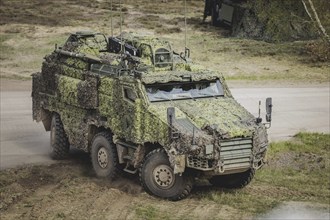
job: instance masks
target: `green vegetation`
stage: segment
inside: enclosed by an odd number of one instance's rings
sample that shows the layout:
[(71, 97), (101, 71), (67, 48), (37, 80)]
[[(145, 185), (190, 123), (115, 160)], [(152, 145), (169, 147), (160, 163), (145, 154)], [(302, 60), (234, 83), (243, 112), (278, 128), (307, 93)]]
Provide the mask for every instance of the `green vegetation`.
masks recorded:
[(329, 155), (330, 151), (330, 135), (328, 134), (316, 133), (298, 133), (294, 138), (293, 140), (288, 141), (271, 143), (270, 147), (267, 153), (268, 153), (269, 156), (273, 157), (277, 154), (282, 152), (289, 152), (289, 151), (297, 153), (308, 153), (323, 156)]
[(329, 202), (330, 190), (330, 166), (329, 162), (330, 158), (330, 134), (308, 133), (300, 133), (295, 136), (294, 140), (290, 141), (280, 142), (271, 144), (268, 156), (271, 164), (272, 162), (274, 166), (270, 166), (258, 173), (256, 181), (261, 184), (268, 184), (277, 187), (285, 187), (285, 189), (296, 193), (290, 194), (283, 194), (281, 200), (293, 200), (319, 202), (327, 204)]
[(7, 57), (13, 54), (13, 48), (10, 46), (6, 44), (5, 45), (5, 41), (6, 41), (11, 38), (11, 35), (7, 34), (3, 34), (2, 36), (0, 33), (0, 59), (1, 61), (7, 59)]
[(254, 181), (248, 187), (241, 190), (208, 190), (208, 192), (198, 193), (197, 197), (206, 201), (210, 200), (220, 204), (224, 204), (238, 208), (242, 212), (257, 214), (263, 213), (284, 201), (299, 201), (314, 202), (328, 204), (330, 193), (329, 183), (330, 177), (330, 168), (329, 164), (330, 156), (330, 134), (308, 133), (298, 133), (293, 140), (273, 143), (270, 145), (268, 153), (269, 163), (257, 173)]
[[(139, 206), (135, 206), (134, 210), (137, 219), (150, 220), (160, 220), (158, 219), (167, 220), (175, 219), (186, 220), (194, 219), (197, 218), (188, 214), (173, 213), (170, 208), (166, 210), (166, 208), (164, 211), (164, 207), (159, 207), (156, 205), (137, 205)], [(176, 202), (171, 202), (174, 203)]]
[(135, 210), (137, 217), (143, 219), (155, 220), (159, 219), (163, 219), (165, 220), (170, 219), (169, 215), (167, 215), (163, 213), (161, 213), (158, 209), (151, 205), (146, 205), (148, 206), (138, 206)]
[(9, 79), (26, 80), (31, 79), (30, 75), (34, 72), (40, 71), (41, 66), (44, 56), (54, 50), (54, 45), (63, 43), (67, 37), (66, 35), (61, 35), (57, 34), (41, 40), (35, 39), (32, 33), (19, 34), (5, 33), (0, 33), (0, 48), (1, 74), (1, 78)]
[(251, 0), (250, 4), (255, 12), (260, 24), (264, 26), (263, 29), (262, 38), (271, 41), (277, 42), (282, 41), (293, 40), (299, 38), (303, 38), (308, 39), (315, 36), (316, 31), (314, 27), (306, 13), (302, 3), (296, 0), (279, 0), (275, 1), (263, 0)]

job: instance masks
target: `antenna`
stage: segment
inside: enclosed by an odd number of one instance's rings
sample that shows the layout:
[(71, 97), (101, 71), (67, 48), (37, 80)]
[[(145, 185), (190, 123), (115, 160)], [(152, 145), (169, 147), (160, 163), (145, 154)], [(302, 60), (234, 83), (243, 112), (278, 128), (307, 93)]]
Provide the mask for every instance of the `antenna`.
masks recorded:
[(123, 46), (122, 31), (122, 0), (120, 0), (120, 32), (121, 40), (120, 38), (121, 46), (121, 53), (125, 52), (123, 50)]
[(110, 5), (110, 13), (111, 17), (110, 15), (111, 25), (111, 35), (113, 38), (113, 6), (112, 8), (113, 4), (112, 5), (113, 1), (114, 0), (111, 0)]
[(186, 58), (189, 58), (190, 56), (190, 50), (187, 46), (187, 23), (186, 8), (187, 8), (186, 5), (186, 0), (184, 0), (184, 19), (185, 23), (184, 21), (185, 25), (184, 23), (185, 27), (185, 47), (184, 58), (187, 62)]
[(186, 0), (184, 0), (184, 20), (185, 18), (184, 22), (185, 20), (184, 26), (185, 24), (185, 50), (187, 47), (187, 24), (186, 19), (187, 21), (186, 16)]

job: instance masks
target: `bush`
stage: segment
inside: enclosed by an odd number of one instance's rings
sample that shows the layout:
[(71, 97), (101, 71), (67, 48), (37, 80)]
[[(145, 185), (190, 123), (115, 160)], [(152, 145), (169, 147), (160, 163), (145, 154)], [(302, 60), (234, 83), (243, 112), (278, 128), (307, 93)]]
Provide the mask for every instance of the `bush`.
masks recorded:
[(316, 41), (308, 43), (306, 46), (307, 53), (309, 54), (313, 62), (329, 62), (330, 60), (330, 45), (327, 43), (323, 41), (319, 40), (320, 41)]

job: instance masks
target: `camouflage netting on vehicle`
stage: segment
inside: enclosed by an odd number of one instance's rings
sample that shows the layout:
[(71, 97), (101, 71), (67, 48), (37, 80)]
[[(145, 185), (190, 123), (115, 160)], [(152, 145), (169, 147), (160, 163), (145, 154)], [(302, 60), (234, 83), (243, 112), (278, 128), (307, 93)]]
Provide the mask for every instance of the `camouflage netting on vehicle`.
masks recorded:
[(301, 39), (308, 39), (315, 38), (317, 33), (307, 14), (301, 1), (299, 0), (250, 0), (242, 7), (238, 7), (236, 15), (234, 18), (232, 33), (235, 36), (247, 38), (254, 38), (272, 42), (287, 41), (291, 41)]
[(77, 89), (77, 94), (78, 104), (84, 108), (94, 108), (98, 107), (98, 94), (97, 90), (98, 82), (98, 76), (88, 72), (86, 75), (85, 80), (78, 84)]
[[(110, 128), (115, 133), (118, 138), (124, 138), (128, 141), (136, 143), (143, 143), (148, 142), (153, 143), (157, 142), (163, 144), (164, 146), (168, 144), (168, 138), (167, 134), (168, 128), (167, 124), (159, 119), (156, 115), (154, 115), (147, 110), (142, 97), (139, 97), (131, 103), (128, 99), (123, 99), (123, 92), (120, 80), (112, 78), (102, 77), (99, 89), (99, 111), (101, 115), (108, 115), (107, 122), (106, 126)], [(126, 84), (128, 87), (133, 85)], [(134, 82), (133, 86), (137, 86)]]
[(88, 54), (96, 56), (100, 56), (100, 50), (106, 50), (107, 48), (107, 44), (106, 40), (103, 35), (96, 35), (93, 37), (87, 37), (89, 38), (82, 37), (78, 37), (78, 39), (72, 42), (66, 42), (64, 46), (63, 47), (64, 50), (79, 53)]
[(141, 80), (145, 83), (147, 84), (160, 83), (164, 83), (176, 81), (182, 81), (183, 77), (191, 78), (193, 81), (208, 80), (214, 80), (218, 78), (222, 78), (221, 74), (217, 75), (213, 72), (207, 71), (196, 72), (184, 71), (165, 71), (161, 72), (153, 72), (147, 73), (143, 76)]
[(165, 120), (167, 108), (172, 106), (173, 104), (176, 108), (176, 112), (178, 118), (181, 115), (185, 115), (191, 122), (195, 124), (198, 129), (207, 130), (207, 127), (214, 127), (219, 134), (222, 138), (245, 137), (252, 136), (256, 126), (255, 121), (255, 117), (249, 113), (240, 105), (233, 99), (229, 98), (220, 98), (213, 100), (211, 103), (208, 99), (190, 100), (183, 100), (179, 102), (169, 102), (155, 103), (149, 106), (149, 110), (153, 112), (157, 112), (159, 116)]
[(33, 97), (32, 101), (32, 105), (33, 119), (39, 122), (41, 120), (41, 116), (40, 105), (41, 99), (39, 93), (40, 92), (41, 92), (44, 87), (43, 88), (41, 77), (41, 73), (37, 72), (39, 73), (36, 73), (32, 74), (32, 94), (31, 96)]
[(61, 103), (54, 97), (49, 97), (48, 110), (59, 113), (67, 136), (71, 145), (83, 150), (88, 151), (88, 141), (89, 123), (88, 118), (89, 114), (88, 110), (77, 107), (63, 103)]
[(45, 61), (43, 62), (42, 67), (41, 75), (42, 79), (41, 80), (42, 86), (40, 87), (43, 89), (39, 91), (46, 93), (53, 94), (56, 88), (56, 80), (55, 73), (60, 71), (60, 67), (54, 61), (56, 58), (58, 56), (54, 53), (50, 55), (45, 57)]
[(158, 116), (159, 115), (155, 115), (148, 111), (148, 110), (141, 99), (140, 100), (136, 100), (136, 105), (134, 121), (134, 136), (138, 142), (139, 143), (143, 142), (158, 143), (166, 147), (169, 143), (168, 130), (169, 128), (166, 122), (161, 120)]

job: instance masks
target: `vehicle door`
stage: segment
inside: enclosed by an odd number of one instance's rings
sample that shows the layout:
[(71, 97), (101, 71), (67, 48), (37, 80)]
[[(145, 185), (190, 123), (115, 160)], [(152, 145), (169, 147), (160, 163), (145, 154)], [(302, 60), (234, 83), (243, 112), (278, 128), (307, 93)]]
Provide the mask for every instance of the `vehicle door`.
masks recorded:
[(138, 95), (136, 86), (133, 82), (129, 82), (121, 80), (122, 99), (122, 103), (121, 104), (122, 108), (119, 113), (121, 120), (121, 124), (122, 132), (124, 135), (126, 140), (134, 142), (134, 132), (135, 108), (136, 103), (134, 102), (139, 98)]

